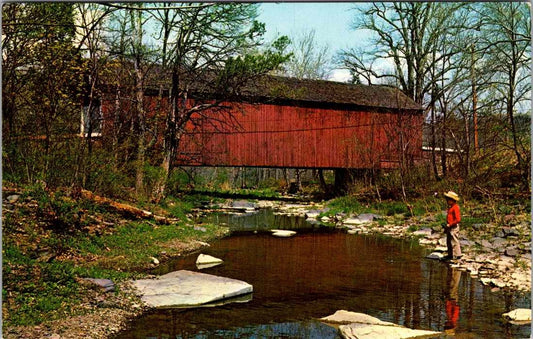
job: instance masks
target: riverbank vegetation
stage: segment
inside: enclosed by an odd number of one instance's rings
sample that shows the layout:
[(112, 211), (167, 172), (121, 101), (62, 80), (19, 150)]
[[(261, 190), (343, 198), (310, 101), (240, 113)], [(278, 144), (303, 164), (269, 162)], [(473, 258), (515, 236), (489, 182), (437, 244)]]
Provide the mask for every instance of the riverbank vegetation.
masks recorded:
[(185, 253), (201, 246), (205, 242), (224, 235), (225, 229), (209, 224), (196, 225), (189, 222), (188, 215), (194, 207), (206, 198), (201, 196), (188, 196), (181, 199), (169, 198), (157, 206), (138, 206), (150, 208), (173, 222), (159, 222), (153, 218), (141, 219), (126, 215), (107, 205), (79, 197), (72, 191), (67, 189), (51, 191), (37, 185), (32, 187), (4, 187), (3, 222), (3, 329), (21, 325), (36, 325), (44, 321), (48, 322), (67, 316), (75, 316), (88, 310), (79, 304), (85, 302), (88, 289), (81, 278), (106, 278), (118, 282), (144, 275), (154, 262)]

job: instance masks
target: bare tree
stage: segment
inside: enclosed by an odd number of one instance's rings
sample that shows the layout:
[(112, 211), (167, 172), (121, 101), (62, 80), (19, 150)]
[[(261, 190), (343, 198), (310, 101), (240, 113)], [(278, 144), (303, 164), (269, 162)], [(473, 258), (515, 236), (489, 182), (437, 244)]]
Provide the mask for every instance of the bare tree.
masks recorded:
[[(531, 57), (531, 27), (530, 8), (526, 3), (485, 3), (482, 9), (484, 37), (483, 49), (488, 55), (491, 76), (490, 83), (497, 91), (497, 96), (493, 100), (500, 100), (505, 103), (505, 111), (507, 116), (512, 148), (517, 161), (517, 167), (521, 170), (524, 187), (529, 187), (529, 172), (530, 156), (529, 145), (521, 140), (515, 119), (521, 109), (520, 105), (524, 102), (529, 101), (531, 97), (531, 73), (530, 69)], [(522, 108), (522, 113), (531, 108)]]
[(4, 144), (8, 150), (8, 157), (4, 159), (15, 175), (20, 175), (20, 168), (26, 168), (25, 175), (29, 183), (39, 179), (53, 185), (71, 181), (72, 160), (77, 144), (61, 142), (62, 135), (75, 133), (79, 126), (79, 114), (78, 95), (82, 81), (81, 62), (72, 43), (74, 33), (73, 4), (21, 4), (13, 3), (3, 6), (3, 42), (3, 98)]
[[(394, 3), (373, 3), (358, 9), (359, 19), (354, 22), (353, 26), (355, 30), (363, 29), (370, 30), (375, 36), (372, 42), (372, 48), (363, 51), (355, 49), (347, 50), (340, 53), (341, 62), (357, 79), (353, 80), (357, 82), (362, 78), (369, 81), (385, 78), (392, 78), (398, 83), (402, 91), (418, 103), (422, 104), (431, 89), (431, 77), (432, 65), (442, 61), (448, 54), (432, 55), (443, 35), (451, 34), (462, 26), (455, 20), (454, 13), (464, 5), (458, 4), (446, 4), (411, 2), (396, 2)], [(377, 69), (374, 63), (379, 60), (392, 60), (392, 69)]]
[[(467, 28), (469, 23), (465, 21), (466, 12), (461, 11), (465, 4), (446, 4), (411, 2), (399, 2), (397, 3), (375, 3), (359, 7), (358, 16), (353, 25), (354, 30), (364, 29), (370, 30), (374, 36), (371, 47), (365, 50), (355, 48), (341, 52), (339, 56), (342, 65), (350, 71), (356, 83), (365, 82), (369, 84), (393, 84), (422, 106), (428, 116), (426, 120), (430, 126), (429, 143), (432, 149), (432, 161), (434, 176), (439, 177), (437, 166), (437, 126), (439, 122), (445, 123), (450, 100), (449, 92), (463, 77), (460, 61), (457, 56), (461, 51), (458, 45), (459, 32)], [(443, 174), (445, 174), (445, 153), (441, 153)], [(441, 150), (446, 147), (441, 145)]]
[(113, 9), (107, 8), (98, 4), (82, 3), (74, 4), (76, 31), (74, 40), (74, 44), (84, 60), (85, 84), (83, 103), (80, 132), (80, 135), (87, 141), (82, 146), (78, 155), (76, 175), (76, 181), (84, 187), (92, 182), (91, 170), (93, 167), (93, 148), (94, 140), (93, 135), (101, 133), (102, 121), (102, 116), (100, 115), (99, 94), (99, 87), (101, 84), (101, 76), (105, 71), (108, 59), (105, 43), (105, 37), (106, 31), (105, 27), (106, 21)]
[[(274, 48), (262, 53), (257, 51), (264, 29), (264, 25), (254, 20), (257, 15), (255, 5), (245, 4), (182, 4), (173, 8), (161, 8), (154, 16), (158, 19), (164, 39), (163, 43), (164, 59), (170, 70), (171, 76), (171, 83), (169, 99), (170, 103), (167, 115), (161, 166), (164, 174), (160, 182), (154, 186), (154, 199), (158, 200), (163, 196), (168, 178), (173, 168), (173, 162), (177, 155), (181, 139), (186, 130), (185, 126), (194, 114), (201, 115), (207, 111), (217, 110), (223, 114), (224, 110), (221, 103), (239, 95), (240, 88), (252, 79), (276, 68), (288, 58), (282, 54), (287, 42), (285, 37), (272, 44)], [(212, 93), (203, 97), (197, 93)]]
[(287, 76), (303, 79), (327, 79), (331, 72), (332, 66), (329, 54), (329, 47), (327, 44), (323, 45), (319, 45), (316, 40), (316, 34), (315, 30), (311, 30), (297, 34), (291, 38), (291, 44), (288, 49), (292, 54), (291, 58), (284, 66), (284, 70), (280, 72)]

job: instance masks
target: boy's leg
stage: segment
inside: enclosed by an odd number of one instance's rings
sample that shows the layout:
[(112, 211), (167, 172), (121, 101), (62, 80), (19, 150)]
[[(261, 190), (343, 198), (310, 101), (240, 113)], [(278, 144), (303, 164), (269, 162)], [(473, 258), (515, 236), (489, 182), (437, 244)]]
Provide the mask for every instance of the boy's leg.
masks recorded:
[[(462, 256), (460, 243), (459, 234), (459, 225), (456, 225), (458, 226), (452, 228), (449, 233), (450, 233), (450, 237), (452, 248), (452, 253), (453, 257), (460, 257)], [(448, 247), (448, 252), (450, 252), (450, 247)]]
[(445, 231), (446, 235), (447, 252), (447, 256), (449, 259), (453, 258), (453, 238), (451, 232), (453, 231), (449, 229)]

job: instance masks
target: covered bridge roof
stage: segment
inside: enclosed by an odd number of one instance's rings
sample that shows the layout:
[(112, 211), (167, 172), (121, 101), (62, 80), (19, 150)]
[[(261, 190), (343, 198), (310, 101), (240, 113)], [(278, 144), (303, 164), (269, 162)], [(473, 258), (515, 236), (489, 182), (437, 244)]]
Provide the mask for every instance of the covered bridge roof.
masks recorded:
[(392, 110), (422, 111), (422, 107), (396, 88), (388, 86), (352, 84), (322, 80), (300, 79), (276, 76), (266, 76), (244, 87), (241, 92), (245, 97), (252, 98), (256, 101), (290, 102), (352, 106)]
[[(218, 83), (213, 72), (207, 72), (202, 75), (194, 77), (184, 72), (183, 77), (184, 83), (192, 92), (192, 96), (207, 98), (212, 97), (220, 97), (232, 100), (242, 100), (250, 102), (298, 105), (302, 105), (315, 107), (362, 108), (377, 110), (394, 111), (401, 110), (413, 113), (422, 113), (422, 107), (398, 89), (394, 87), (382, 85), (372, 85), (352, 84), (323, 80), (301, 79), (279, 76), (265, 75), (254, 79), (241, 82), (240, 88), (227, 90), (234, 84)], [(147, 94), (151, 91), (158, 94), (160, 89), (169, 90), (172, 77), (169, 70), (164, 71), (159, 67), (153, 67), (151, 71), (146, 74), (145, 82)], [(107, 79), (103, 82), (109, 84), (114, 82)]]

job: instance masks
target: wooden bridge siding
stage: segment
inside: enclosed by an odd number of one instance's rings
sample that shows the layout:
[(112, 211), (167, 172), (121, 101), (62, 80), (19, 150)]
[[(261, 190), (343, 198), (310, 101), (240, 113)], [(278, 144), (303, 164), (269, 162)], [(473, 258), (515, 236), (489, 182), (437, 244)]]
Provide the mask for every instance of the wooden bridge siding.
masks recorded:
[[(399, 157), (396, 147), (400, 125), (405, 125), (404, 130), (410, 139), (410, 152), (416, 157), (421, 157), (422, 131), (423, 115), (400, 115), (393, 113), (384, 113), (275, 105), (261, 104), (239, 104), (232, 114), (243, 128), (228, 127), (229, 117), (213, 112), (223, 122), (207, 123), (206, 118), (201, 125), (202, 134), (189, 134), (184, 137), (180, 146), (180, 154), (176, 160), (176, 165), (221, 166), (292, 167), (299, 168), (365, 168), (396, 167), (395, 163)], [(167, 102), (156, 97), (145, 97), (145, 107), (149, 123), (158, 125), (159, 136), (155, 147), (162, 147), (162, 133), (165, 123), (164, 116), (168, 109)], [(115, 99), (112, 95), (102, 99), (103, 127), (103, 142), (112, 142), (111, 138), (114, 127)], [(128, 115), (135, 114), (130, 100), (119, 100), (120, 120), (126, 119)], [(187, 130), (192, 133), (192, 124), (188, 124)], [(350, 128), (338, 128), (343, 126), (355, 126)]]
[[(196, 154), (194, 159), (181, 155), (177, 160), (180, 165), (232, 166), (283, 167), (312, 168), (368, 168), (380, 166), (380, 159), (398, 159), (398, 153), (394, 148), (398, 132), (398, 114), (297, 107), (292, 106), (239, 104), (245, 113), (234, 112), (234, 116), (240, 125), (240, 130), (236, 127), (230, 128), (222, 123), (211, 125), (204, 124), (201, 129), (203, 134), (190, 134), (183, 139), (182, 148), (188, 153)], [(413, 146), (421, 145), (421, 137), (422, 115), (408, 116), (403, 115)], [(189, 130), (193, 129), (190, 123)]]

